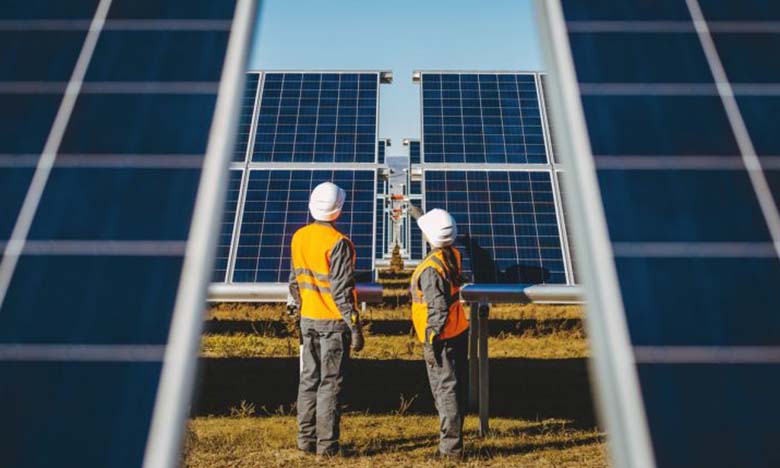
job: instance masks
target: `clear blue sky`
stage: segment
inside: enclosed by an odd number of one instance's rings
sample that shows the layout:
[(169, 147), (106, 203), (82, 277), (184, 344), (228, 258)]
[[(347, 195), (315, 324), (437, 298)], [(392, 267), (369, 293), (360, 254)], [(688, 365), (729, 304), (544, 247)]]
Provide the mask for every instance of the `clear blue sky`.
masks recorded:
[(258, 32), (249, 62), (250, 68), (264, 70), (312, 69), (317, 70), (393, 70), (394, 84), (381, 86), (380, 137), (392, 138), (393, 144), (387, 154), (406, 154), (400, 142), (405, 137), (419, 137), (419, 87), (411, 82), (412, 70), (541, 70), (542, 64), (531, 0), (263, 0)]

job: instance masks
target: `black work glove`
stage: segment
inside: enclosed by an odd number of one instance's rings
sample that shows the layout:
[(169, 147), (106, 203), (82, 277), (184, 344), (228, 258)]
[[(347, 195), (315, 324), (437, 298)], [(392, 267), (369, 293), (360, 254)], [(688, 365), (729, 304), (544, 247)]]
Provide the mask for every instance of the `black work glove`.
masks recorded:
[(364, 337), (360, 326), (356, 326), (351, 329), (351, 349), (356, 352), (360, 352), (364, 347)]
[(286, 312), (288, 316), (289, 317), (293, 318), (297, 317), (299, 310), (297, 305), (290, 303), (288, 303), (286, 307)]

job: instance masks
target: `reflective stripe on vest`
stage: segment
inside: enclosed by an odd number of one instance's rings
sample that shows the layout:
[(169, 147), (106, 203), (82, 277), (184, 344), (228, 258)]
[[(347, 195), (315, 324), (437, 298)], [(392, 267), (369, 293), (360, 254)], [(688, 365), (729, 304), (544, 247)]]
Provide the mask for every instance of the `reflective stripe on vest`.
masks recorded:
[(298, 284), (301, 301), (300, 309), (302, 317), (317, 320), (342, 320), (342, 316), (333, 298), (329, 279), (331, 251), (336, 244), (346, 237), (330, 225), (318, 223), (312, 223), (298, 230), (293, 236), (291, 249), (292, 255), (293, 273)]
[(461, 274), (461, 254), (455, 247), (451, 247), (456, 263), (456, 271), (451, 271), (446, 264), (443, 251), (440, 249), (433, 252), (417, 266), (412, 276), (411, 286), (412, 306), (412, 321), (419, 340), (424, 343), (432, 338), (425, 336), (428, 318), (428, 304), (420, 287), (419, 283), (420, 275), (428, 268), (433, 268), (450, 286), (450, 300), (448, 316), (442, 331), (439, 336), (440, 339), (448, 339), (459, 335), (469, 328), (468, 319), (459, 297), (460, 288), (459, 283), (459, 278)]

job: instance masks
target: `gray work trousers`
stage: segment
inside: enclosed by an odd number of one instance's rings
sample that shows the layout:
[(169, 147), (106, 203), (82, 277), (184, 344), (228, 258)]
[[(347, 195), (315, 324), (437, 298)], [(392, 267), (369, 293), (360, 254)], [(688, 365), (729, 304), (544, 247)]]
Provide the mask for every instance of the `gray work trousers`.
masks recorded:
[(350, 341), (350, 332), (303, 330), (303, 344), (301, 352), (301, 366), (297, 401), (298, 447), (302, 450), (315, 451), (319, 454), (333, 454), (339, 451), (340, 411), (344, 375), (349, 357)]
[(468, 338), (468, 333), (464, 332), (456, 337), (445, 340), (437, 341), (432, 345), (424, 344), (423, 351), (429, 381), (440, 420), (440, 437), (439, 452), (446, 455), (461, 455), (463, 448), (462, 429), (467, 407), (468, 377), (468, 360), (467, 356)]

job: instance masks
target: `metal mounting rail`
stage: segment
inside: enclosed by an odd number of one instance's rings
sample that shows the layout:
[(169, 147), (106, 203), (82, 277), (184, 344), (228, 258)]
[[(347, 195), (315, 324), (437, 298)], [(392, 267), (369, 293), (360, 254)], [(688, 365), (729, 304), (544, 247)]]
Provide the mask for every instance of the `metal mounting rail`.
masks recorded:
[[(462, 287), (461, 296), (463, 301), (471, 303), (527, 303), (550, 304), (582, 304), (582, 291), (580, 286), (574, 285), (539, 285), (517, 284), (467, 284)], [(286, 283), (214, 283), (209, 286), (208, 301), (213, 302), (285, 302), (287, 298), (288, 287)], [(368, 303), (378, 303), (382, 301), (382, 286), (374, 283), (362, 283), (357, 285), (358, 301)]]
[(465, 284), (461, 290), (461, 297), (463, 301), (471, 303), (475, 302), (490, 303), (526, 303), (549, 304), (583, 304), (583, 293), (581, 287), (577, 285), (543, 285), (521, 284)]
[[(208, 289), (208, 302), (286, 302), (288, 293), (288, 283), (283, 283), (212, 283)], [(357, 285), (358, 302), (371, 303), (382, 303), (382, 286), (374, 283), (362, 283)]]

